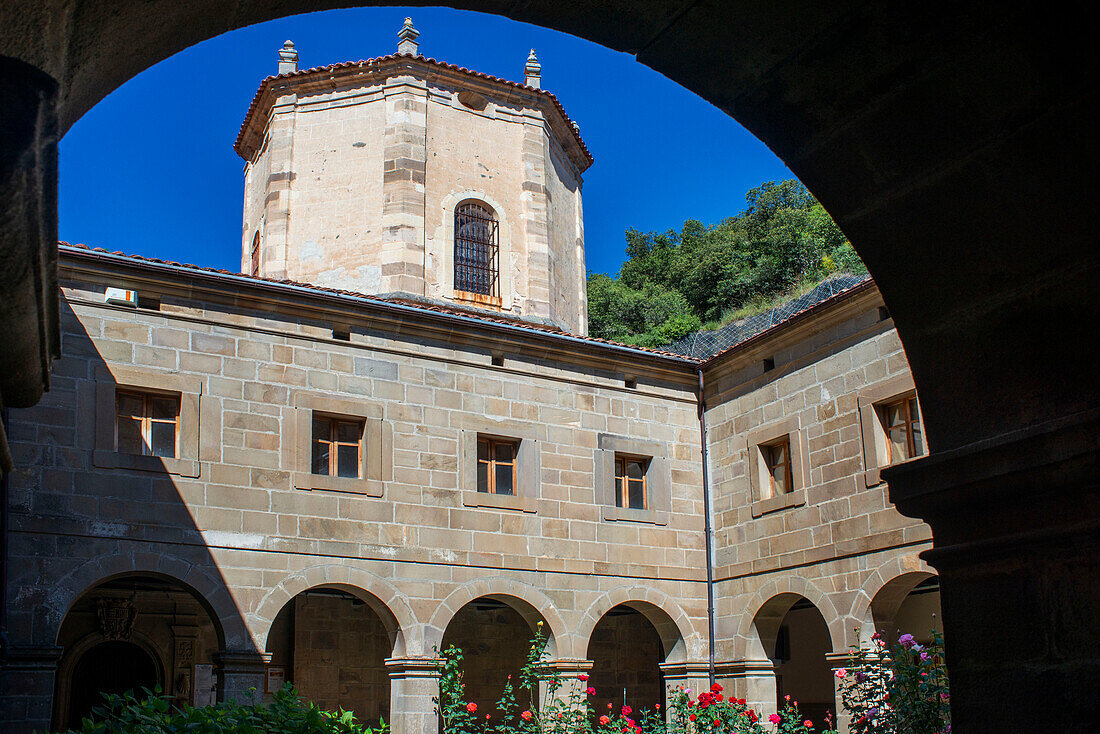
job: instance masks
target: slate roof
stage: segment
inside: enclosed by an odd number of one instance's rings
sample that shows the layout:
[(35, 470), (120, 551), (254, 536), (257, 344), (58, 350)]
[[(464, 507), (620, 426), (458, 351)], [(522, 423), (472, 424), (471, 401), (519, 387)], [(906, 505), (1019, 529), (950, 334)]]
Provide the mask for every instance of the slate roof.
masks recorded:
[(874, 283), (869, 275), (855, 275), (845, 274), (824, 281), (809, 292), (764, 313), (739, 320), (714, 330), (694, 332), (671, 344), (664, 346), (662, 350), (706, 361), (710, 361), (753, 339), (825, 303), (852, 293), (855, 289)]

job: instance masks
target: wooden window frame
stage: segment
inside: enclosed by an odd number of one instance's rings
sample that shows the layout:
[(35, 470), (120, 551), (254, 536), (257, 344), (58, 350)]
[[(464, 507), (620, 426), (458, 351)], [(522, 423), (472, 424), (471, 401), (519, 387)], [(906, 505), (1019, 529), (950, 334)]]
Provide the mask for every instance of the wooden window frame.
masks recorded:
[[(122, 398), (127, 397), (140, 399), (142, 403), (141, 426), (142, 452), (138, 454), (123, 452), (131, 455), (170, 459), (178, 459), (180, 455), (180, 428), (181, 394), (172, 392), (158, 392), (128, 388), (121, 388), (115, 390), (115, 449), (119, 452), (118, 431), (121, 415), (119, 411), (119, 404)], [(173, 452), (171, 456), (162, 456), (152, 453), (152, 423), (170, 423), (173, 427)], [(174, 401), (175, 413), (172, 421), (153, 418), (151, 405), (154, 399)], [(131, 418), (137, 416), (125, 416)]]
[[(364, 419), (329, 415), (315, 411), (311, 417), (311, 454), (310, 471), (316, 476), (322, 476), (345, 479), (361, 479), (363, 472), (363, 440), (366, 433)], [(339, 475), (339, 446), (356, 446), (356, 475), (351, 477), (344, 477)], [(312, 458), (312, 450), (318, 442), (328, 444), (328, 462), (327, 473), (317, 473)], [(356, 426), (358, 437), (355, 442), (339, 441), (338, 432), (341, 425)], [(329, 436), (327, 440), (318, 438), (314, 430), (317, 419), (329, 420)]]
[[(885, 437), (886, 462), (885, 467), (927, 455), (927, 447), (924, 441), (924, 435), (921, 411), (915, 393), (911, 393), (893, 400), (877, 404), (876, 407)], [(890, 409), (902, 406), (904, 413), (904, 421), (900, 427), (905, 431), (907, 456), (900, 458), (894, 456), (893, 442), (891, 438), (891, 429), (888, 418)], [(917, 445), (913, 429), (914, 423), (920, 427), (920, 454), (916, 453)], [(913, 403), (917, 403), (917, 417), (914, 422), (911, 407)]]
[[(482, 460), (479, 455), (477, 459), (478, 469), (482, 465), (486, 465), (486, 488), (483, 489), (478, 481), (477, 493), (501, 496), (517, 496), (518, 475), (517, 468), (520, 451), (520, 441), (512, 439), (504, 439), (480, 436), (477, 438), (478, 450), (482, 444), (487, 445), (488, 459)], [(512, 479), (511, 484), (511, 492), (498, 492), (496, 485), (496, 468), (501, 465), (510, 466)], [(512, 450), (512, 462), (502, 462), (497, 459), (496, 450), (497, 446), (509, 446)]]
[[(904, 373), (878, 381), (859, 390), (857, 399), (860, 421), (865, 469), (862, 475), (862, 483), (865, 488), (882, 484), (881, 469), (901, 461), (893, 462), (882, 407), (908, 399), (919, 400), (911, 374)], [(929, 448), (923, 424), (923, 411), (920, 411), (923, 455), (928, 455)]]
[[(95, 448), (92, 459), (94, 467), (143, 471), (193, 478), (200, 476), (199, 447), (200, 402), (202, 393), (202, 379), (196, 376), (162, 372), (129, 366), (104, 364), (97, 366), (95, 373), (94, 410), (89, 405), (89, 411), (95, 414)], [(176, 429), (176, 457), (167, 457), (119, 452), (117, 442), (117, 396), (118, 392), (178, 397)], [(210, 461), (220, 460), (221, 411), (203, 408), (204, 453)]]
[[(750, 514), (754, 519), (770, 513), (805, 505), (807, 501), (807, 489), (810, 483), (809, 462), (805, 432), (801, 427), (798, 416), (792, 416), (765, 425), (747, 432), (744, 437), (747, 451), (747, 477), (749, 486)], [(786, 442), (788, 449), (788, 491), (780, 494), (775, 492), (774, 479), (769, 453), (771, 448)]]
[[(671, 517), (672, 475), (669, 445), (663, 441), (643, 439), (599, 432), (594, 458), (595, 464), (594, 470), (595, 500), (600, 509), (600, 521), (634, 523), (661, 526), (668, 526)], [(642, 462), (644, 466), (644, 486), (645, 508), (641, 509), (622, 506), (621, 487), (616, 486), (617, 461), (622, 458)]]
[[(615, 466), (615, 486), (616, 506), (623, 509), (644, 511), (649, 509), (649, 497), (647, 477), (650, 461), (649, 457), (643, 457), (616, 453), (614, 458)], [(634, 507), (630, 505), (630, 484), (640, 482), (629, 477), (627, 468), (630, 463), (640, 464), (642, 468), (642, 476), (640, 480), (642, 495), (642, 507)]]
[[(794, 492), (793, 475), (793, 460), (789, 435), (778, 440), (763, 444), (760, 447), (762, 458), (767, 471), (770, 493), (770, 497), (776, 497), (790, 494)], [(783, 467), (786, 490), (781, 492), (777, 490), (775, 478), (776, 469), (779, 465)], [(781, 447), (785, 448), (786, 460), (781, 464), (775, 460), (775, 451)]]
[[(283, 443), (285, 465), (291, 467), (291, 484), (293, 488), (307, 491), (320, 490), (379, 498), (383, 496), (385, 485), (393, 479), (393, 438), (391, 423), (383, 419), (384, 411), (380, 404), (332, 397), (326, 394), (297, 390), (290, 398), (294, 413), (290, 423), (290, 434)], [(355, 422), (361, 424), (358, 477), (343, 477), (313, 473), (313, 419), (315, 415), (336, 421)]]

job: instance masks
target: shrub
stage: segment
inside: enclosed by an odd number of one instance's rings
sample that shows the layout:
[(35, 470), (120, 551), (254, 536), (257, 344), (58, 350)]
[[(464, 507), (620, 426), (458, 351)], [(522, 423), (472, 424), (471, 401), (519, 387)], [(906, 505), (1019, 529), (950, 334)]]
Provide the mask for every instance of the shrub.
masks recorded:
[(911, 634), (901, 634), (897, 644), (888, 649), (880, 634), (875, 633), (869, 646), (853, 647), (849, 654), (849, 666), (835, 672), (841, 682), (841, 704), (851, 718), (850, 731), (854, 734), (950, 734), (950, 699), (946, 669), (944, 664), (942, 636), (933, 630), (931, 643), (926, 646), (919, 645)]
[(131, 692), (120, 695), (106, 694), (104, 705), (94, 708), (92, 716), (84, 718), (79, 734), (174, 734), (184, 732), (195, 734), (382, 734), (389, 731), (384, 721), (376, 728), (365, 726), (356, 720), (351, 711), (330, 712), (320, 709), (313, 703), (302, 701), (291, 684), (275, 693), (271, 704), (242, 704), (232, 701), (207, 706), (176, 708), (157, 691), (144, 690), (140, 697)]

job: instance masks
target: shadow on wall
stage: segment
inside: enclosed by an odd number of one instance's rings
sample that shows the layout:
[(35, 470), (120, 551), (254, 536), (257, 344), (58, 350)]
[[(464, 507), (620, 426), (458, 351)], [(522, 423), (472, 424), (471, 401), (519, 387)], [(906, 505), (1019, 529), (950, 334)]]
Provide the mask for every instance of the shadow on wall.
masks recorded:
[(134, 350), (149, 350), (142, 361), (157, 360), (156, 344), (166, 325), (152, 308), (121, 324), (90, 315), (79, 318), (66, 298), (61, 296), (62, 357), (53, 363), (51, 390), (36, 407), (10, 412), (10, 439), (15, 465), (9, 491), (8, 587), (10, 656), (5, 675), (2, 711), (5, 732), (75, 726), (104, 690), (117, 692), (135, 686), (159, 686), (178, 703), (199, 704), (231, 698), (245, 700), (252, 686), (263, 692), (265, 666), (197, 521), (216, 516), (218, 525), (242, 528), (242, 511), (218, 508), (218, 489), (210, 475), (218, 457), (198, 456), (198, 415), (220, 414), (220, 400), (204, 395), (204, 374), (180, 375), (178, 363), (164, 364), (161, 370), (133, 370)]

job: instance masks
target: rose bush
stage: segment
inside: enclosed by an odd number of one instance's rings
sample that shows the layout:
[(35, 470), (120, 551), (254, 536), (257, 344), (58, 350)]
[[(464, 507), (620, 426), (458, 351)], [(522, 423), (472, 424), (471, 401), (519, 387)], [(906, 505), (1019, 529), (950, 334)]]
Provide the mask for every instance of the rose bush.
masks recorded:
[[(476, 716), (477, 704), (466, 700), (461, 668), (462, 651), (452, 646), (440, 653), (440, 696), (435, 701), (444, 725), (444, 734), (769, 734), (808, 734), (814, 724), (799, 714), (797, 703), (788, 696), (779, 712), (771, 717), (769, 729), (744, 699), (726, 697), (718, 683), (694, 697), (692, 690), (683, 688), (672, 691), (667, 718), (658, 705), (654, 710), (637, 712), (629, 704), (616, 708), (610, 703), (605, 711), (595, 711), (591, 701), (597, 690), (587, 685), (589, 676), (581, 674), (573, 681), (545, 664), (547, 639), (539, 623), (526, 663), (514, 685), (510, 675), (496, 707), (496, 719)], [(541, 709), (536, 705), (540, 684), (546, 686), (546, 703)]]

